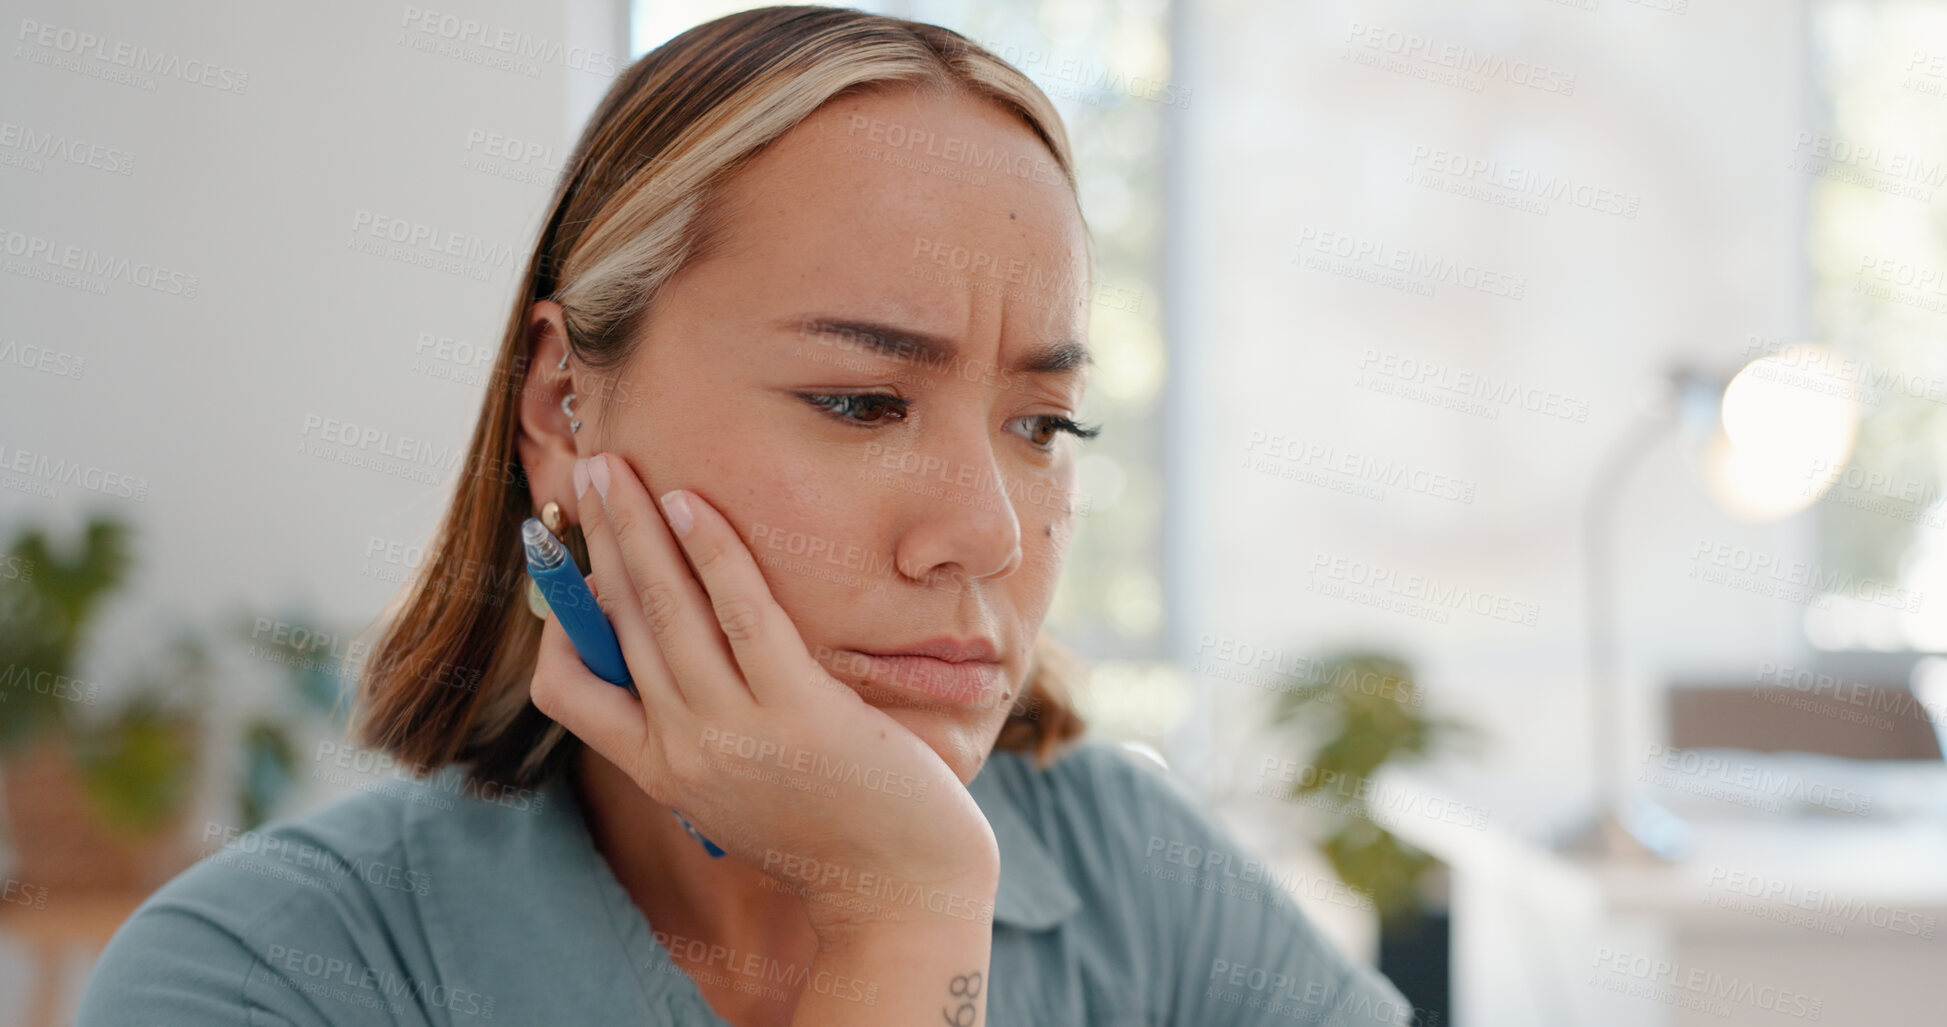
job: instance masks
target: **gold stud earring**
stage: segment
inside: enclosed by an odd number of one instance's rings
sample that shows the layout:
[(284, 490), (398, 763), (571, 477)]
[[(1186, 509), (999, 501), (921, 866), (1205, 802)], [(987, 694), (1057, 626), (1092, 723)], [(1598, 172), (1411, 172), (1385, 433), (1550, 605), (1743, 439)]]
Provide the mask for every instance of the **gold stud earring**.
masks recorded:
[(544, 504), (541, 510), (540, 518), (549, 531), (559, 536), (563, 526), (563, 517), (560, 505), (557, 501), (551, 500)]

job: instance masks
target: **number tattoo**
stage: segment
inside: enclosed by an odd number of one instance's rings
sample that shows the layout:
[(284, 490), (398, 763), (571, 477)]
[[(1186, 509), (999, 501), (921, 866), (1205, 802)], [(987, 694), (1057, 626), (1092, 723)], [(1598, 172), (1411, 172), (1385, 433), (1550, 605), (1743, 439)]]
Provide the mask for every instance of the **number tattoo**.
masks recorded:
[(966, 1000), (949, 1012), (947, 1006), (942, 1009), (943, 1020), (948, 1027), (972, 1027), (978, 1017), (978, 1008), (974, 1000), (978, 998), (982, 985), (982, 975), (979, 971), (954, 977), (949, 987), (950, 996)]

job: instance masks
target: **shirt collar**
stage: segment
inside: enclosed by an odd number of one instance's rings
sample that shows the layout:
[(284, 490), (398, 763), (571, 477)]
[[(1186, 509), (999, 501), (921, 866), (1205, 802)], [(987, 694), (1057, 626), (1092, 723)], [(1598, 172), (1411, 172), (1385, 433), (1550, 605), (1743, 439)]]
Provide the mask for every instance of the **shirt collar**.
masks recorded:
[(986, 816), (995, 835), (1002, 863), (995, 903), (995, 923), (1036, 931), (1051, 928), (1079, 909), (1081, 902), (1061, 863), (1046, 848), (1021, 809), (1017, 792), (1028, 789), (1034, 771), (1026, 756), (999, 749), (993, 753), (969, 786), (969, 791)]

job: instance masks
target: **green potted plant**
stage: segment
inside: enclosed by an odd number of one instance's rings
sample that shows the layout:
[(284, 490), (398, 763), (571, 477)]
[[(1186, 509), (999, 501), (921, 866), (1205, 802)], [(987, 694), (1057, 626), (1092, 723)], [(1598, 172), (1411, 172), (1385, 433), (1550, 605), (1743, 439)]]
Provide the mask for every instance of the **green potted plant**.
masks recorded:
[(165, 655), (112, 696), (75, 673), (91, 625), (104, 602), (123, 582), (129, 566), (129, 527), (117, 518), (97, 515), (86, 524), (79, 553), (59, 553), (41, 528), (22, 531), (0, 566), (0, 776), (16, 877), (55, 891), (141, 891), (158, 884), (185, 862), (178, 829), (194, 784), (197, 748), (195, 708), (207, 685), (211, 661), (196, 635), (182, 632)]
[(1310, 752), (1305, 772), (1296, 778), (1285, 798), (1322, 810), (1325, 826), (1319, 848), (1343, 882), (1370, 898), (1381, 917), (1380, 965), (1425, 1017), (1445, 1016), (1448, 951), (1447, 913), (1432, 891), (1440, 879), (1436, 858), (1401, 841), (1372, 818), (1368, 802), (1370, 783), (1387, 764), (1420, 762), (1455, 744), (1478, 742), (1478, 730), (1460, 720), (1428, 714), (1410, 663), (1389, 653), (1368, 649), (1344, 649), (1312, 662), (1308, 676), (1278, 691), (1269, 720), (1280, 737)]

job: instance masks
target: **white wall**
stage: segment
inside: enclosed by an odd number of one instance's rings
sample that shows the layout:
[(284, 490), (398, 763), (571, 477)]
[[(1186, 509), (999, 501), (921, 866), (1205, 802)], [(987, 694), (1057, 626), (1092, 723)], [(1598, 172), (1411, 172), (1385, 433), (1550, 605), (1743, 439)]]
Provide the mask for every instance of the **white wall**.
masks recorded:
[[(1794, 339), (1804, 332), (1802, 202), (1808, 179), (1787, 169), (1808, 88), (1801, 5), (1750, 0), (1692, 5), (1679, 14), (1624, 0), (1602, 0), (1595, 11), (1543, 0), (1275, 4), (1191, 0), (1175, 74), (1194, 86), (1194, 108), (1181, 138), (1173, 364), (1184, 527), (1173, 561), (1183, 583), (1179, 645), (1192, 650), (1203, 633), (1301, 654), (1340, 640), (1387, 643), (1413, 658), (1438, 702), (1496, 732), (1487, 766), (1573, 797), (1588, 781), (1580, 510), (1597, 462), (1656, 393), (1660, 368), (1675, 355), (1733, 366), (1749, 335)], [(1666, 442), (1644, 466), (1619, 514), (1623, 655), (1643, 702), (1661, 673), (1715, 671), (1748, 681), (1760, 660), (1790, 658), (1801, 646), (1796, 606), (1687, 578), (1699, 538), (1810, 560), (1808, 518), (1762, 527), (1740, 526), (1712, 508), (1678, 444)], [(1458, 611), (1442, 624), (1307, 591), (1318, 558), (1373, 563), (1530, 604), (1533, 626)], [(1520, 279), (1520, 299), (1440, 282), (1430, 296), (1293, 265), (1306, 231), (1347, 233), (1383, 254), (1408, 250)], [(1567, 418), (1504, 405), (1494, 420), (1383, 393), (1359, 384), (1368, 348), (1558, 395)], [(1633, 218), (1556, 200), (1534, 213), (1415, 184), (1416, 147), (1565, 177), (1614, 194), (1592, 203), (1636, 208)], [(1322, 461), (1277, 463), (1300, 474), (1341, 459), (1393, 461), (1473, 487), (1471, 503), (1391, 487), (1378, 499), (1241, 467), (1254, 431), (1327, 447)], [(1215, 686), (1210, 773), (1246, 791), (1257, 783), (1252, 690)], [(1478, 91), (1415, 77), (1452, 51), (1505, 62), (1502, 75), (1480, 74)], [(1414, 44), (1410, 74), (1358, 63)], [(1554, 72), (1552, 90), (1512, 82), (1535, 64)], [(1201, 768), (1192, 738), (1183, 750)]]
[[(118, 176), (50, 163), (40, 174), (6, 167), (5, 231), (195, 275), (193, 299), (109, 280), (103, 295), (0, 274), (7, 338), (54, 346), (86, 358), (83, 376), (74, 381), (6, 369), (7, 446), (145, 478), (146, 500), (115, 502), (77, 486), (60, 486), (54, 499), (0, 490), (0, 514), (10, 523), (103, 505), (138, 519), (144, 538), (139, 592), (191, 615), (240, 595), (258, 609), (309, 595), (329, 617), (368, 617), (392, 589), (361, 572), (370, 538), (417, 543), (432, 527), (442, 488), (298, 452), (320, 436), (312, 416), (388, 433), (385, 444), (326, 448), (373, 458), (407, 451), (396, 464), (445, 484), (453, 477), (437, 460), (464, 444), (481, 391), (449, 379), (482, 370), (414, 351), (421, 332), (492, 350), (509, 308), (514, 265), (532, 240), (575, 130), (612, 77), (552, 60), (519, 59), (512, 70), (472, 63), (495, 48), (441, 37), (453, 24), (406, 22), (413, 9), (455, 14), (482, 25), (475, 39), (520, 33), (518, 45), (586, 47), (625, 67), (623, 23), (603, 2), (499, 3), (272, 9), (236, 2), (185, 17), (130, 2), (25, 9), (17, 20), (49, 23), (158, 53), (227, 66), (249, 75), (235, 93), (158, 75), (154, 92), (45, 66), (17, 56), (60, 49), (17, 38), (0, 74), (6, 119), (29, 130), (81, 138), (135, 154), (132, 173)], [(485, 282), (354, 250), (381, 217), (425, 227), (439, 241), (400, 247), (429, 255), (435, 245), (492, 247), (498, 258), (458, 262)], [(534, 142), (546, 151), (513, 167), (527, 182), (469, 168), (486, 155), (474, 132)], [(426, 41), (452, 47), (457, 57), (415, 49)], [(83, 56), (89, 70), (114, 67)]]

